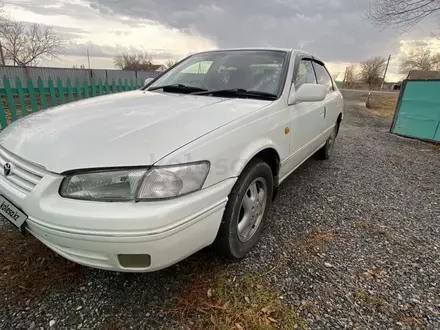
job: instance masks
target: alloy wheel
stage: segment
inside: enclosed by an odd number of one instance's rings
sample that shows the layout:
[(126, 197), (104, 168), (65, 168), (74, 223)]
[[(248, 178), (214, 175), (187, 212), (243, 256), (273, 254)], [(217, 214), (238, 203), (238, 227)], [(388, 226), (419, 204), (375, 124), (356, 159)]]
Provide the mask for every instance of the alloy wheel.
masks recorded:
[(264, 216), (267, 202), (267, 196), (268, 190), (266, 181), (260, 177), (254, 180), (249, 186), (241, 202), (238, 224), (238, 237), (241, 242), (246, 242), (250, 240), (258, 229)]

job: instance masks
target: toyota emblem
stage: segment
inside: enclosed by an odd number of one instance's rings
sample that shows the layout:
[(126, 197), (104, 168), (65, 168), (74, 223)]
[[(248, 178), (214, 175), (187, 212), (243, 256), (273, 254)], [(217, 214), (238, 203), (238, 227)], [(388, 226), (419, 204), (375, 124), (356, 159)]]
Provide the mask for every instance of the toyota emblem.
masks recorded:
[(7, 176), (10, 174), (11, 170), (11, 164), (9, 163), (5, 163), (3, 168), (4, 170), (4, 175)]

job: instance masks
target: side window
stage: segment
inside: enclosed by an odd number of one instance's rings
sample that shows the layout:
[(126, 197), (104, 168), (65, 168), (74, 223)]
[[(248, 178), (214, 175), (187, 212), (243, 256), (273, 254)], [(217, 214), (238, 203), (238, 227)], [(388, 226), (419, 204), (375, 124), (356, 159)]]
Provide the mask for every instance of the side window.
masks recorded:
[(307, 83), (311, 83), (315, 84), (317, 83), (311, 60), (301, 60), (298, 69), (294, 82), (295, 84), (295, 89), (297, 90), (302, 84)]
[(318, 82), (318, 83), (327, 87), (329, 91), (333, 91), (334, 89), (332, 80), (326, 68), (322, 65), (316, 62), (313, 62), (313, 66), (314, 66)]

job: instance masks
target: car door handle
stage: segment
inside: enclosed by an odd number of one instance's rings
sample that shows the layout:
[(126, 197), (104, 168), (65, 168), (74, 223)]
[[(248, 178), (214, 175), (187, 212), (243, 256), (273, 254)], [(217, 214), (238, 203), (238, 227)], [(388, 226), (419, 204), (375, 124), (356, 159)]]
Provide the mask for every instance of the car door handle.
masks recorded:
[(322, 111), (321, 111), (320, 115), (326, 117), (326, 107), (324, 106)]

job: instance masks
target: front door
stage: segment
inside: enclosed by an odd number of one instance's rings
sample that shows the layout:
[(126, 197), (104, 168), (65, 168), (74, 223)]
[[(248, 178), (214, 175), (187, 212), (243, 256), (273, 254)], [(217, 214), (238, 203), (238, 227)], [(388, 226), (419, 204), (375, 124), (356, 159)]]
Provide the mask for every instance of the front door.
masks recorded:
[[(322, 132), (324, 116), (325, 116), (325, 101), (319, 102), (301, 102), (289, 105), (290, 122), (291, 127), (290, 134), (290, 158), (288, 167), (292, 170), (302, 163), (314, 151), (320, 146), (319, 138)], [(294, 78), (294, 87), (296, 91), (303, 83), (317, 83), (316, 76), (312, 64), (312, 60), (308, 59), (301, 59), (298, 68), (297, 72)]]

